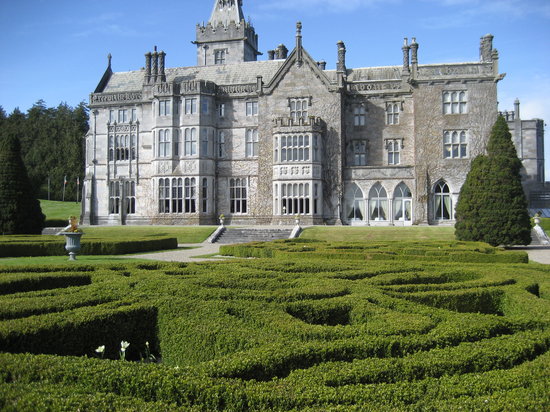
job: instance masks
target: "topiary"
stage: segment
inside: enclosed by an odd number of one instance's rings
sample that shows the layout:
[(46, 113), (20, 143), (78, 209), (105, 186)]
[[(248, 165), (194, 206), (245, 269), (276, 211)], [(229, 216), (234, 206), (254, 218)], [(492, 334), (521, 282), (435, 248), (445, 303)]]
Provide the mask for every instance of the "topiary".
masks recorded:
[(494, 246), (501, 245), (528, 245), (531, 241), (531, 224), (527, 209), (527, 203), (521, 182), (520, 171), (522, 164), (518, 157), (505, 118), (499, 116), (492, 129), (487, 148), (487, 156), (481, 155), (474, 159), (471, 169), (461, 190), (456, 209), (456, 217), (455, 234), (458, 240), (483, 241)]
[(44, 226), (45, 217), (41, 210), (40, 204), (33, 192), (27, 172), (22, 160), (19, 140), (13, 136), (0, 136), (0, 234), (40, 234)]

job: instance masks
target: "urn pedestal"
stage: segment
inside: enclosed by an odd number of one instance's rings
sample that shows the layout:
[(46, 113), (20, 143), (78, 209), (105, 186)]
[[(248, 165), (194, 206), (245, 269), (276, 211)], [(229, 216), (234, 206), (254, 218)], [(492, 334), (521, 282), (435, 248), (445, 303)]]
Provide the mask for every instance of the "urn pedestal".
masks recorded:
[(65, 248), (69, 254), (69, 260), (72, 261), (76, 260), (76, 254), (80, 251), (81, 247), (80, 241), (81, 239), (82, 233), (78, 233), (62, 232), (61, 234), (65, 236), (66, 243)]

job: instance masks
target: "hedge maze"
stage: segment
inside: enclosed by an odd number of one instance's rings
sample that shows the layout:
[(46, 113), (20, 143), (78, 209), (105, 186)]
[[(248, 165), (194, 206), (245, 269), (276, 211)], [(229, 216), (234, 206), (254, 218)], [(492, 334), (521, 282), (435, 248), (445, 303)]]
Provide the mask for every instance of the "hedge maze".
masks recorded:
[[(296, 240), (222, 247), (225, 254), (241, 257), (222, 262), (175, 264), (158, 263), (118, 265), (0, 268), (0, 409), (18, 411), (52, 410), (227, 411), (433, 411), (438, 410), (541, 411), (550, 409), (550, 266), (528, 263), (526, 253), (503, 251), (481, 243), (449, 242), (382, 244), (338, 243)], [(119, 360), (120, 341), (130, 341), (126, 360)], [(158, 362), (148, 362), (146, 341)], [(101, 359), (94, 349), (105, 344), (105, 359)]]

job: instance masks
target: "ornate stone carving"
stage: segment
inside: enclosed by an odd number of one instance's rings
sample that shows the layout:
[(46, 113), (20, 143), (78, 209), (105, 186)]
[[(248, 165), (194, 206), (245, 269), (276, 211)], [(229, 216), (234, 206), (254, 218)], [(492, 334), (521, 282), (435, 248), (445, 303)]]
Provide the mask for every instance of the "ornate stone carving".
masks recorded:
[(372, 82), (353, 83), (349, 85), (350, 91), (354, 92), (371, 91), (396, 90), (400, 90), (402, 85), (401, 81), (387, 81), (383, 82), (377, 81), (370, 81)]
[(93, 93), (90, 99), (92, 105), (104, 103), (122, 103), (140, 102), (142, 99), (142, 92), (122, 92), (120, 93)]

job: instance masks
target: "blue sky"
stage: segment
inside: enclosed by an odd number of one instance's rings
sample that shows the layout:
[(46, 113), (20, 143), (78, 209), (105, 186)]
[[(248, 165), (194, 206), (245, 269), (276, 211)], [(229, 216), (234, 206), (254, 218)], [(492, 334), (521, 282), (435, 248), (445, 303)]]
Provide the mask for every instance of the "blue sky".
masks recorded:
[[(266, 59), (267, 51), (284, 42), (291, 51), (294, 45), (295, 24), (299, 19), (303, 25), (303, 45), (316, 60), (327, 60), (327, 68), (334, 68), (337, 56), (336, 41), (343, 40), (347, 47), (347, 67), (398, 65), (402, 62), (401, 46), (404, 37), (416, 37), (419, 44), (419, 64), (471, 61), (477, 61), (479, 56), (479, 38), (488, 33), (495, 35), (494, 46), (500, 53), (500, 73), (508, 73), (499, 86), (500, 110), (512, 110), (515, 97), (520, 98), (522, 119), (539, 117), (550, 123), (550, 0), (244, 0), (244, 12), (252, 21), (259, 36), (261, 59)], [(64, 102), (73, 105), (88, 99), (89, 93), (94, 90), (106, 67), (108, 52), (113, 54), (113, 71), (139, 70), (144, 64), (144, 54), (156, 45), (167, 53), (166, 67), (194, 66), (196, 58), (194, 41), (196, 24), (208, 20), (214, 0), (86, 0), (0, 0), (0, 45), (4, 55), (0, 64), (0, 104), (9, 114), (16, 106), (25, 111), (41, 98), (49, 107)], [(546, 176), (550, 181), (550, 140), (546, 138)]]

